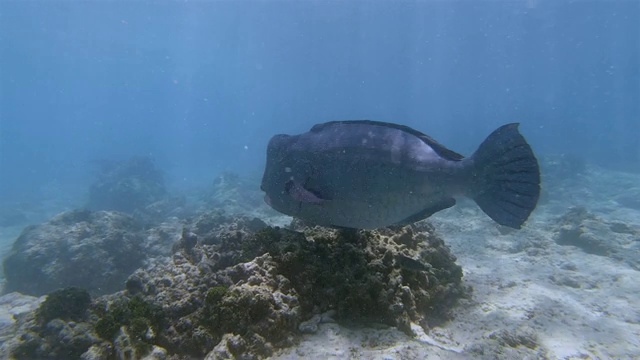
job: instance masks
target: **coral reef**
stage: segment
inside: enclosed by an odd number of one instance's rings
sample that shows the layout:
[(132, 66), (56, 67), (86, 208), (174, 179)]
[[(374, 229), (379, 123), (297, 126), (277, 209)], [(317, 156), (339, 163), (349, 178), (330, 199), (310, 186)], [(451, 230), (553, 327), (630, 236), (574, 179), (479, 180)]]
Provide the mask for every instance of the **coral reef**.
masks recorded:
[(11, 341), (17, 338), (15, 329), (16, 319), (21, 317), (24, 313), (32, 313), (35, 319), (35, 313), (41, 304), (45, 299), (45, 297), (35, 297), (21, 294), (16, 292), (11, 293), (0, 296), (0, 359), (4, 359), (8, 358), (8, 353), (5, 349), (5, 344), (11, 343)]
[(70, 287), (54, 291), (47, 295), (46, 299), (39, 307), (36, 314), (36, 319), (41, 323), (47, 323), (54, 319), (60, 319), (77, 321), (82, 320), (85, 316), (88, 308), (91, 303), (91, 299), (90, 295), (86, 290), (74, 287)]
[(132, 213), (137, 210), (141, 210), (152, 204), (165, 199), (166, 191), (164, 184), (163, 174), (149, 157), (135, 157), (125, 161), (101, 161), (96, 181), (90, 188), (87, 208), (94, 210), (112, 210)]
[(61, 213), (42, 225), (26, 227), (13, 245), (12, 251), (3, 264), (7, 282), (5, 292), (18, 291), (25, 294), (40, 296), (62, 287), (75, 286), (86, 289), (94, 295), (110, 293), (121, 289), (126, 278), (142, 264), (143, 259), (147, 256), (144, 250), (144, 237), (138, 224), (130, 216), (113, 212), (94, 212), (79, 210)]
[(192, 232), (198, 236), (200, 243), (207, 245), (211, 245), (223, 243), (227, 243), (231, 244), (240, 241), (248, 235), (259, 231), (267, 226), (263, 221), (255, 217), (241, 216), (234, 216), (228, 215), (222, 211), (218, 210), (203, 213), (194, 219), (190, 227)]
[(87, 291), (76, 288), (64, 288), (49, 294), (36, 310), (18, 315), (14, 325), (20, 335), (9, 340), (3, 344), (0, 353), (4, 358), (25, 359), (78, 359), (92, 345), (101, 341), (93, 334), (91, 325), (86, 322), (89, 314), (88, 310), (91, 303), (91, 298)]
[(100, 341), (93, 335), (89, 324), (85, 323), (66, 322), (60, 319), (54, 319), (42, 327), (33, 325), (33, 321), (29, 322), (20, 338), (21, 342), (14, 347), (10, 353), (10, 358), (21, 359), (54, 359), (58, 360), (79, 359), (83, 353), (85, 353), (89, 347)]
[(158, 334), (164, 329), (164, 313), (161, 308), (138, 297), (129, 298), (121, 294), (104, 296), (92, 302), (88, 292), (75, 288), (66, 288), (54, 292), (48, 295), (46, 300), (34, 311), (24, 313), (17, 316), (12, 331), (21, 335), (9, 339), (0, 346), (0, 354), (3, 358), (32, 359), (140, 359), (146, 356), (150, 358), (166, 358), (166, 350), (154, 345)]
[[(225, 358), (258, 359), (272, 355), (276, 349), (295, 345), (300, 333), (313, 331), (325, 317), (346, 322), (374, 322), (395, 326), (408, 334), (414, 335), (411, 323), (416, 323), (426, 330), (433, 323), (448, 319), (451, 306), (468, 291), (461, 285), (462, 271), (445, 245), (428, 223), (371, 231), (340, 230), (294, 224), (292, 228), (269, 227), (258, 219), (246, 217), (229, 217), (217, 211), (203, 214), (185, 223), (171, 259), (159, 257), (133, 273), (126, 281), (125, 290), (96, 298), (89, 306), (88, 293), (77, 289), (65, 289), (52, 293), (37, 311), (21, 316), (16, 325), (21, 335), (2, 350), (18, 358), (29, 358), (136, 359), (145, 357), (181, 359), (194, 358), (220, 359)], [(66, 310), (60, 305), (64, 303), (72, 304)], [(88, 216), (96, 212), (71, 216)]]
[(428, 224), (423, 224), (421, 229), (411, 226), (373, 231), (356, 231), (303, 227), (296, 230), (268, 227), (256, 219), (238, 218), (233, 221), (218, 213), (207, 213), (194, 220), (187, 229), (171, 261), (159, 262), (153, 267), (136, 271), (127, 282), (127, 292), (153, 299), (162, 305), (171, 324), (158, 343), (172, 352), (200, 358), (216, 346), (208, 358), (242, 354), (248, 358), (269, 356), (275, 348), (293, 345), (298, 327), (302, 322), (327, 311), (334, 311), (336, 319), (343, 321), (375, 321), (395, 326), (411, 334), (410, 322), (416, 322), (427, 328), (430, 323), (448, 319), (451, 305), (466, 292), (461, 285), (462, 271), (442, 241)]
[(114, 301), (108, 302), (103, 299), (98, 300), (94, 307), (94, 312), (99, 318), (94, 325), (95, 333), (102, 339), (116, 343), (123, 342), (127, 345), (115, 347), (122, 352), (131, 354), (127, 358), (139, 358), (151, 350), (157, 334), (162, 331), (165, 319), (163, 310), (158, 306), (144, 300), (138, 295), (131, 298), (124, 297), (118, 298)]
[(263, 201), (263, 193), (255, 186), (255, 182), (244, 178), (235, 173), (225, 172), (215, 178), (208, 190), (204, 193), (203, 202), (206, 208), (224, 208), (229, 214), (252, 214), (259, 208), (267, 209)]

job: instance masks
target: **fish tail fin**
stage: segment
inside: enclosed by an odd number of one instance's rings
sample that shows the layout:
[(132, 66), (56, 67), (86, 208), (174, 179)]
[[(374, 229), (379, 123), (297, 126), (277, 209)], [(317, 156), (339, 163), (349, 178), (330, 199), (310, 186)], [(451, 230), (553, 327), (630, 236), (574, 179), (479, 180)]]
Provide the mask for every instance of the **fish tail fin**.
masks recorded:
[(473, 161), (473, 183), (470, 195), (478, 205), (488, 216), (501, 225), (519, 229), (527, 219), (536, 206), (539, 198), (540, 190), (540, 175), (538, 162), (530, 146), (518, 130), (518, 122), (502, 126), (489, 135), (470, 159)]

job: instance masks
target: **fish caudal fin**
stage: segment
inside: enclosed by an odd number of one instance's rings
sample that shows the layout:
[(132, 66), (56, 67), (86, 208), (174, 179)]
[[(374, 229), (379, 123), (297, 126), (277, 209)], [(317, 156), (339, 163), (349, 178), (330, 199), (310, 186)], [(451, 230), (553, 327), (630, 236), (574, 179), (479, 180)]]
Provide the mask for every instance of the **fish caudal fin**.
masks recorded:
[(473, 180), (471, 196), (482, 210), (493, 220), (502, 225), (519, 229), (537, 205), (540, 192), (540, 175), (538, 162), (530, 146), (519, 132), (517, 123), (503, 125), (488, 136), (471, 158), (473, 162)]

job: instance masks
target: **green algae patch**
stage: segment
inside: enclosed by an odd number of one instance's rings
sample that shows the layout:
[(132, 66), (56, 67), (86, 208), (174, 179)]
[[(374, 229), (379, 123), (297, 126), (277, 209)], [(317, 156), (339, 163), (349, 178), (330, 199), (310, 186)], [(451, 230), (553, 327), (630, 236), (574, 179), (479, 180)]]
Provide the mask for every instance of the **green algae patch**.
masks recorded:
[(46, 300), (41, 304), (36, 313), (36, 318), (40, 324), (45, 324), (54, 319), (59, 319), (73, 321), (79, 321), (85, 318), (87, 309), (91, 303), (91, 297), (87, 290), (75, 287), (69, 287), (63, 289), (57, 290), (47, 295)]
[(95, 323), (95, 331), (97, 335), (106, 340), (112, 341), (121, 327), (125, 326), (131, 338), (135, 341), (147, 342), (147, 333), (151, 329), (156, 332), (160, 331), (165, 320), (165, 315), (160, 307), (151, 303), (147, 302), (140, 296), (135, 296), (133, 298), (119, 301), (112, 304), (107, 309), (103, 309), (101, 318)]

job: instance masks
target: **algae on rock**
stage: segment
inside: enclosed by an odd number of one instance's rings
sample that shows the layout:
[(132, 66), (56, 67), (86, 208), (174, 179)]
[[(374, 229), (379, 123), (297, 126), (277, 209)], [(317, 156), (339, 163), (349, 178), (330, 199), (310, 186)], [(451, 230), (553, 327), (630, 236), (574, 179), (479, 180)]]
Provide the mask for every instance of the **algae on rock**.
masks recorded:
[[(370, 231), (340, 230), (317, 227), (295, 226), (291, 228), (268, 227), (261, 220), (244, 217), (231, 218), (212, 211), (187, 222), (171, 258), (157, 258), (146, 266), (135, 271), (126, 282), (126, 290), (94, 299), (82, 318), (72, 314), (63, 317), (80, 320), (76, 326), (84, 330), (84, 334), (76, 334), (78, 341), (70, 349), (76, 354), (137, 358), (153, 350), (176, 358), (223, 358), (227, 356), (250, 359), (270, 357), (276, 349), (294, 345), (300, 334), (298, 325), (323, 313), (333, 312), (337, 321), (375, 322), (395, 326), (410, 335), (412, 321), (427, 329), (432, 323), (448, 319), (450, 310), (457, 300), (467, 294), (461, 282), (462, 273), (453, 256), (431, 226), (425, 223)], [(46, 337), (33, 325), (17, 349), (35, 356), (51, 349), (62, 353), (63, 348), (57, 348), (51, 342), (60, 340), (60, 336)], [(59, 334), (70, 332), (71, 323), (56, 319), (48, 322)]]
[(300, 323), (324, 312), (335, 311), (337, 321), (374, 321), (396, 326), (411, 335), (411, 321), (427, 328), (432, 323), (448, 319), (450, 310), (458, 298), (467, 295), (461, 281), (462, 272), (449, 250), (428, 223), (369, 231), (342, 230), (300, 226), (293, 229), (270, 227), (244, 217), (231, 219), (218, 213), (210, 213), (211, 219), (205, 213), (183, 231), (191, 238), (190, 247), (178, 246), (172, 260), (135, 273), (130, 278), (131, 289), (146, 297), (155, 298), (167, 311), (170, 332), (164, 334), (166, 348), (189, 356), (202, 357), (218, 344), (217, 350), (230, 346), (234, 353), (243, 352), (259, 358), (269, 356), (274, 348), (289, 346), (295, 342)]

